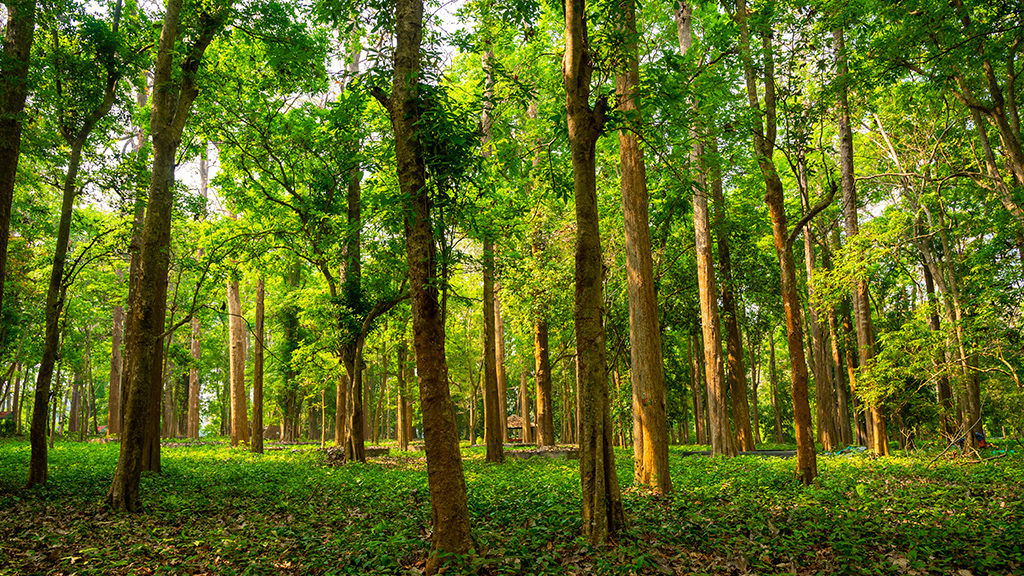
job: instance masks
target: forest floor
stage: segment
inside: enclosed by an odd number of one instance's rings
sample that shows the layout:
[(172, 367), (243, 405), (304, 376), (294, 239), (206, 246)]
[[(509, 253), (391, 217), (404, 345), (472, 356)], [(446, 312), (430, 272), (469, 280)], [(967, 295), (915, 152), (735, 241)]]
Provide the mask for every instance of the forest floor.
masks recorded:
[[(673, 496), (660, 498), (633, 485), (631, 452), (617, 451), (617, 463), (629, 525), (610, 547), (590, 548), (581, 537), (578, 462), (571, 460), (509, 458), (502, 466), (484, 463), (482, 449), (462, 446), (477, 555), (462, 570), (484, 574), (952, 574), (957, 576), (1024, 573), (1024, 449), (988, 461), (948, 452), (933, 462), (938, 450), (876, 460), (866, 456), (818, 456), (820, 478), (806, 489), (795, 482), (792, 459), (745, 456), (732, 459), (681, 456), (696, 446), (672, 446)], [(257, 455), (221, 444), (164, 445), (162, 474), (146, 474), (142, 480), (143, 514), (113, 513), (100, 506), (116, 465), (119, 445), (59, 441), (50, 453), (49, 483), (42, 487), (24, 490), (30, 450), (25, 439), (0, 439), (0, 574), (421, 574), (430, 539), (430, 509), (423, 452), (396, 453), (361, 464), (331, 466), (315, 445), (291, 446)]]

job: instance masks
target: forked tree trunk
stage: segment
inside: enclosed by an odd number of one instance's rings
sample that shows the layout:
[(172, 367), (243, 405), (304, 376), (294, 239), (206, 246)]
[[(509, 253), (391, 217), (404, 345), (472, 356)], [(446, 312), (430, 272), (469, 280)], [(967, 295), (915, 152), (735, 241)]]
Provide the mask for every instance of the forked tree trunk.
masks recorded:
[(751, 47), (746, 0), (737, 0), (736, 17), (740, 30), (740, 49), (747, 89), (749, 107), (755, 118), (753, 133), (754, 148), (766, 187), (765, 201), (768, 206), (772, 223), (773, 238), (780, 267), (781, 293), (786, 316), (787, 343), (790, 357), (792, 398), (794, 411), (794, 423), (797, 445), (797, 475), (803, 484), (810, 484), (818, 474), (808, 394), (808, 372), (804, 353), (800, 298), (797, 290), (794, 261), (787, 223), (782, 183), (772, 160), (774, 151), (776, 133), (775, 84), (771, 31), (766, 32), (762, 38), (764, 61), (762, 67), (765, 90), (764, 115), (761, 111)]
[(195, 76), (206, 48), (225, 23), (228, 14), (226, 10), (214, 15), (199, 14), (198, 33), (192, 40), (181, 66), (181, 75), (173, 74), (175, 43), (181, 18), (181, 0), (168, 0), (155, 65), (151, 131), (153, 142), (153, 161), (145, 226), (142, 232), (139, 285), (129, 296), (132, 318), (127, 347), (133, 355), (127, 379), (121, 447), (117, 469), (104, 503), (116, 509), (136, 511), (140, 508), (139, 484), (143, 463), (143, 441), (152, 431), (152, 400), (155, 367), (158, 385), (166, 300), (175, 155), (192, 104), (198, 93)]
[(562, 70), (567, 99), (568, 130), (572, 160), (576, 214), (575, 297), (574, 314), (577, 350), (577, 380), (579, 387), (579, 448), (583, 509), (583, 529), (592, 545), (604, 545), (624, 525), (624, 514), (612, 447), (612, 429), (609, 408), (603, 321), (603, 269), (596, 191), (596, 166), (595, 145), (604, 123), (607, 104), (603, 98), (593, 110), (589, 105), (590, 86), (593, 70), (588, 44), (584, 0), (568, 0), (565, 4), (565, 51)]
[(419, 88), (414, 81), (419, 78), (423, 24), (423, 0), (397, 0), (396, 5), (396, 45), (394, 53), (394, 78), (391, 97), (377, 96), (388, 109), (393, 127), (398, 180), (403, 198), (409, 201), (404, 221), (413, 319), (413, 329), (426, 450), (428, 483), (432, 509), (432, 544), (426, 567), (427, 574), (433, 574), (450, 561), (450, 555), (467, 555), (473, 546), (470, 528), (466, 487), (448, 381), (448, 369), (445, 357), (445, 334), (438, 293), (437, 260), (432, 213), (432, 202), (419, 138), (420, 100)]

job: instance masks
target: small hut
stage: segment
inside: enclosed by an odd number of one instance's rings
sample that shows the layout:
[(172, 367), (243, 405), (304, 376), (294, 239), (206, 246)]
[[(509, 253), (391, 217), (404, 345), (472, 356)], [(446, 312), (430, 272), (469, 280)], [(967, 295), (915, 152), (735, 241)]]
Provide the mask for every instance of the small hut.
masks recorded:
[[(507, 425), (509, 441), (519, 442), (523, 442), (523, 433), (524, 423), (520, 416), (516, 415), (512, 415), (507, 418)], [(531, 437), (536, 438), (536, 425), (531, 422), (529, 425), (530, 427)]]

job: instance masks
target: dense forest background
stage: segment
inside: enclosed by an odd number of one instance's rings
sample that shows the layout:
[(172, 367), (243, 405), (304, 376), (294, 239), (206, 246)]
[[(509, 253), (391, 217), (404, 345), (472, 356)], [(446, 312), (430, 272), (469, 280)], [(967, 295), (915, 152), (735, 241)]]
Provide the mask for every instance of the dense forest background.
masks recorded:
[[(599, 290), (588, 301), (599, 313), (611, 443), (636, 446), (651, 398), (663, 397), (666, 440), (710, 445), (724, 455), (766, 444), (815, 443), (826, 452), (860, 444), (881, 455), (925, 441), (1019, 435), (1024, 427), (1024, 342), (1021, 331), (1024, 282), (1024, 163), (1018, 107), (1024, 8), (1017, 2), (660, 2), (614, 2), (481, 1), (426, 6), (416, 72), (414, 138), (397, 136), (408, 115), (399, 105), (403, 13), (384, 3), (174, 2), (180, 23), (167, 41), (170, 9), (151, 2), (5, 2), (0, 176), (5, 232), (0, 339), (0, 409), (5, 432), (78, 438), (119, 433), (129, 399), (127, 375), (142, 345), (124, 340), (140, 302), (157, 303), (150, 356), (159, 438), (231, 436), (234, 443), (261, 444), (264, 427), (286, 441), (338, 442), (350, 459), (365, 459), (364, 444), (424, 438), (415, 338), (417, 286), (435, 289), (456, 435), (475, 444), (479, 438), (574, 444), (587, 432), (590, 362), (580, 349), (581, 197), (576, 96), (592, 122)], [(644, 254), (655, 301), (654, 334), (641, 337), (633, 308)], [(586, 92), (567, 88), (576, 48), (566, 21), (581, 6)], [(410, 230), (426, 222), (436, 276), (417, 276)], [(407, 140), (418, 146), (426, 213), (402, 180)], [(659, 348), (664, 387), (646, 396), (636, 374), (644, 355)], [(146, 249), (166, 259), (166, 292), (145, 292)], [(168, 217), (166, 246), (149, 248), (147, 212)], [(640, 151), (642, 194), (627, 188), (627, 148)], [(629, 231), (638, 213), (648, 244)], [(130, 285), (140, 279), (139, 300), (129, 300)], [(641, 196), (643, 214), (628, 207)]]

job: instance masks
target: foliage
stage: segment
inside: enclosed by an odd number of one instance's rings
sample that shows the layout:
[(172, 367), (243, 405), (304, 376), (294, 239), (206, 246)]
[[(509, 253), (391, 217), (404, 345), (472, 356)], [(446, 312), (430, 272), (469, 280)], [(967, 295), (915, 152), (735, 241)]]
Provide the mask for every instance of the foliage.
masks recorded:
[[(577, 471), (573, 460), (511, 458), (501, 466), (484, 463), (482, 448), (464, 449), (476, 554), (463, 567), (493, 574), (554, 574), (763, 573), (819, 572), (857, 574), (974, 573), (1011, 574), (1024, 567), (1021, 524), (1024, 463), (1018, 453), (982, 464), (956, 457), (928, 466), (929, 452), (881, 461), (860, 457), (821, 457), (822, 475), (817, 485), (801, 489), (793, 478), (791, 465), (784, 459), (680, 457), (681, 447), (673, 449), (671, 468), (679, 493), (666, 499), (631, 486), (631, 462), (625, 451), (616, 455), (630, 527), (617, 543), (605, 549), (591, 549), (579, 535)], [(214, 443), (164, 444), (164, 473), (143, 477), (146, 515), (106, 512), (98, 505), (116, 462), (117, 445), (59, 442), (53, 452), (51, 482), (25, 493), (20, 487), (29, 449), (24, 441), (3, 440), (0, 451), (0, 574), (30, 573), (124, 574), (163, 570), (194, 573), (420, 574), (429, 546), (430, 511), (422, 453), (410, 452), (337, 467), (325, 466), (321, 453), (307, 446), (275, 446), (262, 456)]]

